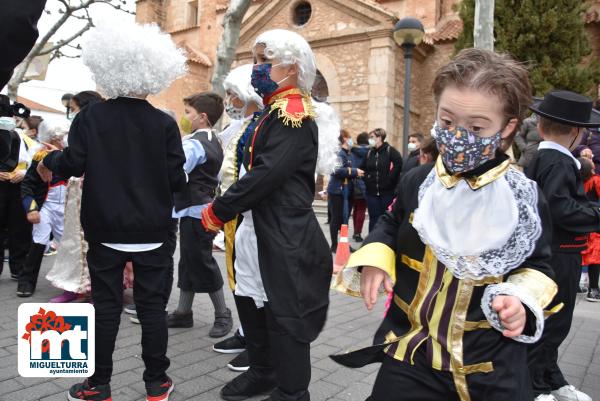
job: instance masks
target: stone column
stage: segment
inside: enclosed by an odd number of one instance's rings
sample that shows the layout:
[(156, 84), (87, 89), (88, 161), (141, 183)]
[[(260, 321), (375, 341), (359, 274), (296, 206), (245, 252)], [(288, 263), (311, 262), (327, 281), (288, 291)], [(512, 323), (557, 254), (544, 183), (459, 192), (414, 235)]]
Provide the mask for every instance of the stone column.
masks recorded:
[(368, 99), (369, 103), (368, 112), (368, 129), (383, 128), (391, 135), (393, 135), (394, 129), (394, 109), (395, 87), (395, 50), (396, 46), (390, 34), (384, 33), (371, 38), (370, 47), (368, 85)]

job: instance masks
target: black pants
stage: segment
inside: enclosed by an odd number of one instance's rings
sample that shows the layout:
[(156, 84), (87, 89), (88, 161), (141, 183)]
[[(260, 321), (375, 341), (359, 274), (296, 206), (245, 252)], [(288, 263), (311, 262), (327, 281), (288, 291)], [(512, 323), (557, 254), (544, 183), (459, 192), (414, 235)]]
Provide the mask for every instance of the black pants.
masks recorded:
[(263, 308), (257, 308), (252, 298), (235, 296), (236, 305), (243, 329), (250, 361), (250, 374), (256, 377), (274, 375), (278, 386), (271, 396), (272, 401), (310, 401), (310, 396), (308, 390), (311, 374), (310, 351), (310, 344), (299, 342), (283, 329), (276, 321), (267, 302)]
[(394, 197), (393, 193), (389, 195), (383, 195), (379, 196), (371, 195), (367, 195), (367, 204), (369, 216), (369, 232), (371, 232), (375, 226), (380, 216), (385, 213), (390, 204), (392, 203)]
[[(344, 216), (343, 209), (344, 208), (342, 195), (329, 195), (330, 205), (330, 235), (331, 239), (332, 249), (336, 249), (338, 242), (338, 233), (342, 224), (348, 224), (349, 213), (347, 216)], [(349, 212), (349, 205), (348, 210)]]
[(599, 287), (600, 271), (600, 265), (596, 264), (592, 265), (588, 265), (589, 288), (592, 289), (598, 289)]
[(223, 280), (221, 272), (217, 263), (212, 254), (214, 234), (205, 231), (199, 219), (188, 217), (184, 217), (180, 219), (180, 259), (178, 267), (178, 286), (181, 290), (199, 293), (210, 293), (220, 290), (223, 286)]
[(567, 336), (571, 326), (581, 272), (581, 255), (577, 253), (553, 253), (551, 265), (555, 273), (558, 292), (550, 306), (563, 302), (564, 306), (562, 310), (546, 319), (544, 331), (540, 340), (528, 348), (528, 361), (530, 374), (535, 395), (544, 394), (549, 394), (552, 390), (556, 390), (568, 384), (558, 366), (558, 348)]
[(7, 182), (0, 182), (0, 233), (8, 235), (9, 263), (11, 273), (17, 275), (21, 273), (31, 242), (32, 225), (26, 220), (26, 215), (21, 202), (21, 188), (20, 184), (14, 184)]
[[(460, 401), (452, 373), (444, 371), (435, 370), (427, 364), (424, 350), (419, 350), (415, 353), (414, 365), (385, 356), (375, 382), (372, 394), (366, 401)], [(504, 352), (500, 356), (495, 354), (494, 371), (489, 373), (474, 373), (466, 375), (466, 389), (469, 394), (471, 401), (532, 401), (534, 397), (531, 390), (529, 375), (526, 366), (526, 352), (515, 352), (511, 349)]]
[(38, 244), (32, 241), (25, 263), (21, 272), (19, 276), (19, 283), (27, 283), (31, 284), (33, 290), (36, 289), (39, 273), (41, 266), (46, 246), (45, 244)]
[(97, 243), (90, 243), (87, 258), (91, 280), (92, 296), (96, 313), (96, 364), (95, 373), (90, 379), (93, 385), (110, 383), (113, 366), (112, 357), (118, 332), (123, 304), (123, 270), (126, 262), (132, 261), (134, 273), (134, 301), (142, 329), (142, 358), (146, 367), (143, 378), (146, 383), (164, 382), (170, 362), (166, 355), (168, 336), (165, 310), (173, 279), (173, 255), (175, 248), (175, 232), (160, 248), (151, 251), (130, 253), (118, 251)]

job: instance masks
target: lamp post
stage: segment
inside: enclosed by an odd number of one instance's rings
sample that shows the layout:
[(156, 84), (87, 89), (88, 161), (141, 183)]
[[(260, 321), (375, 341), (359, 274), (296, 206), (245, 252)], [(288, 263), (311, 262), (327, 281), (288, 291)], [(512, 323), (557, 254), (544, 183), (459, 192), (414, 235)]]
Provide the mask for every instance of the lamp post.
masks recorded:
[(405, 69), (404, 94), (403, 140), (402, 145), (403, 156), (408, 157), (408, 139), (410, 127), (410, 85), (411, 75), (412, 53), (413, 49), (422, 41), (424, 34), (424, 28), (422, 24), (417, 18), (407, 17), (398, 21), (394, 28), (393, 37), (395, 42), (404, 49)]
[(73, 95), (69, 93), (65, 93), (61, 98), (61, 101), (63, 105), (66, 109), (66, 118), (69, 119), (70, 109), (70, 101), (73, 96)]

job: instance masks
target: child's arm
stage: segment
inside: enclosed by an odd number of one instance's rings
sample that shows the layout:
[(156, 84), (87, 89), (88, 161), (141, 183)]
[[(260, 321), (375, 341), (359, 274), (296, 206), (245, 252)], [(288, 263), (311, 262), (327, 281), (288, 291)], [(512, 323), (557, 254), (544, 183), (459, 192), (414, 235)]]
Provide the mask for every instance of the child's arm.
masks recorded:
[[(542, 193), (538, 189), (538, 211), (542, 226), (542, 231), (531, 256), (518, 268), (507, 274), (503, 283), (490, 285), (485, 289), (481, 302), (481, 307), (486, 317), (492, 326), (506, 336), (521, 342), (532, 343), (538, 340), (543, 332), (544, 324), (544, 308), (548, 306), (557, 292), (557, 284), (553, 281), (554, 273), (550, 267), (552, 230), (552, 222), (548, 205)], [(525, 316), (532, 321), (526, 322)]]
[(190, 174), (193, 169), (197, 166), (206, 162), (206, 154), (204, 149), (200, 141), (193, 139), (189, 139), (182, 142), (182, 145), (186, 160), (184, 164), (183, 168), (186, 174)]
[(600, 231), (600, 208), (592, 207), (586, 203), (580, 203), (574, 200), (571, 194), (576, 193), (578, 189), (576, 186), (577, 178), (573, 169), (563, 164), (556, 163), (550, 166), (539, 174), (536, 180), (540, 186), (548, 202), (549, 207), (553, 224), (565, 230), (570, 232), (586, 234), (592, 232)]

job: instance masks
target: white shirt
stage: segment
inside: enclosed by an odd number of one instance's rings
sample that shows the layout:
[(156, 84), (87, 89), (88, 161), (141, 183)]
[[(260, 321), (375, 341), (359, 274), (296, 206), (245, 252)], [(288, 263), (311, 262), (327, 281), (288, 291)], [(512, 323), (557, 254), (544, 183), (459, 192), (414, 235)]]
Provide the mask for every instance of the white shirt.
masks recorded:
[(549, 141), (541, 141), (538, 147), (538, 150), (547, 149), (552, 149), (560, 152), (570, 157), (575, 163), (578, 169), (581, 169), (581, 164), (572, 154), (568, 149), (561, 145), (555, 142)]

